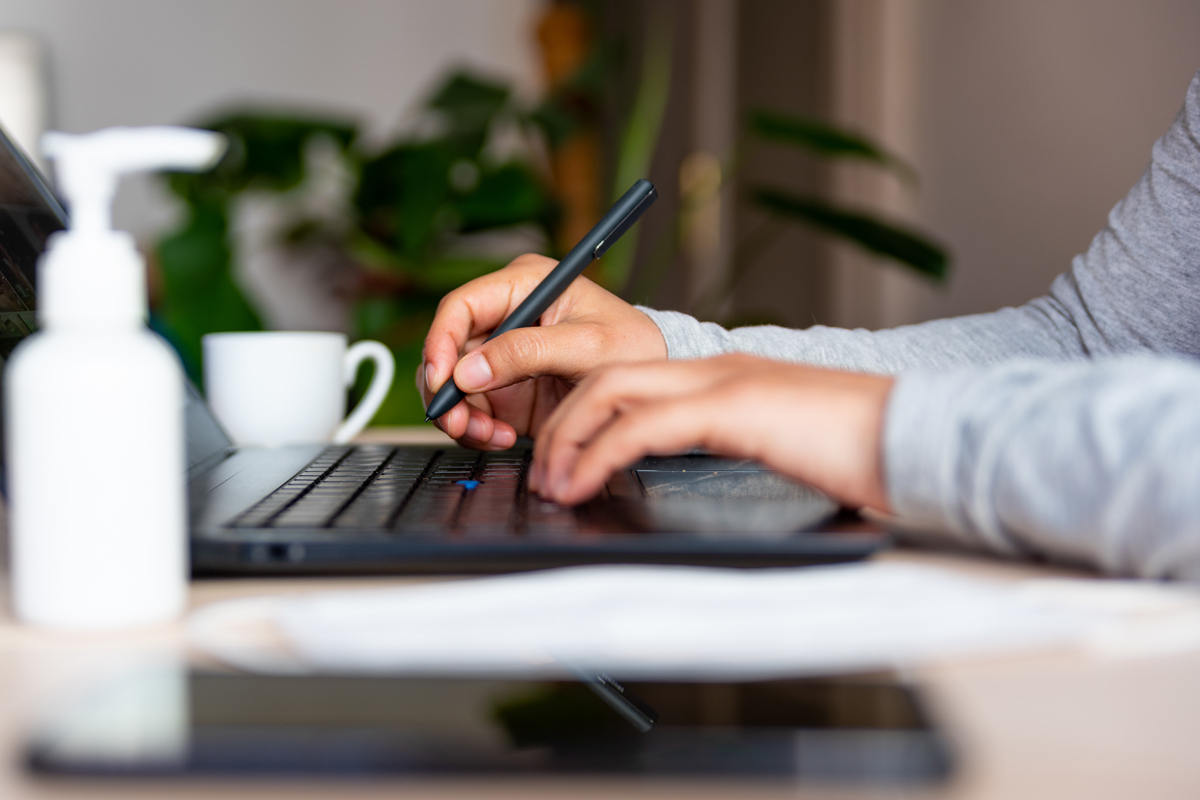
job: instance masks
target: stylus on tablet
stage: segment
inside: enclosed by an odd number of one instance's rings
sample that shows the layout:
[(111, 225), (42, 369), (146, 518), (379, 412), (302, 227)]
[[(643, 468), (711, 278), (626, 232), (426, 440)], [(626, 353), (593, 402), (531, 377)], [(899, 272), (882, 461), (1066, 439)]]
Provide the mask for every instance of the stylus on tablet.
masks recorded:
[[(538, 285), (522, 303), (487, 337), (489, 341), (511, 330), (535, 324), (542, 314), (583, 271), (593, 261), (601, 257), (641, 216), (658, 197), (653, 183), (641, 178), (617, 201), (597, 224), (559, 263)], [(434, 396), (426, 411), (426, 421), (438, 419), (465, 398), (466, 394), (455, 384), (452, 375)]]

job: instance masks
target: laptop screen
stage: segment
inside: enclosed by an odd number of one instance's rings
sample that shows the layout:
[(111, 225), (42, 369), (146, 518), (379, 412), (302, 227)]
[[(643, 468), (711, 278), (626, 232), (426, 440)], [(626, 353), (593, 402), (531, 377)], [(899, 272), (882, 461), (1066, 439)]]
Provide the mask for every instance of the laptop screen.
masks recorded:
[[(37, 329), (36, 279), (38, 259), (46, 247), (49, 236), (67, 226), (66, 213), (43, 177), (16, 144), (0, 128), (0, 397), (3, 391), (3, 368), (13, 350), (23, 338)], [(187, 382), (187, 425), (189, 466), (194, 465), (229, 446), (230, 442), (221, 430), (194, 388)], [(0, 412), (0, 492), (7, 492), (3, 453), (3, 418)]]
[(66, 217), (61, 206), (50, 192), (42, 178), (10, 139), (0, 131), (0, 252), (0, 357), (6, 361), (18, 342), (36, 329), (36, 268), (38, 258), (44, 250), (49, 235), (66, 227)]
[[(48, 236), (66, 226), (66, 214), (36, 169), (4, 132), (0, 129), (0, 369), (4, 365), (17, 344), (36, 329), (36, 269), (38, 257), (45, 249)], [(0, 489), (6, 489), (2, 461), (0, 461)], [(3, 426), (0, 418), (0, 455), (3, 447)], [(0, 393), (3, 389), (3, 377), (0, 371)]]

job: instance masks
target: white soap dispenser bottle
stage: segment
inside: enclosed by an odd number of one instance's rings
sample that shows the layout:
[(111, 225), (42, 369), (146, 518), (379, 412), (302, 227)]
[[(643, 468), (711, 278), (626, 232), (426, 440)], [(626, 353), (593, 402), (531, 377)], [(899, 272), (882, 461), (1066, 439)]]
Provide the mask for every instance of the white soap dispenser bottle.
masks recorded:
[(212, 132), (170, 127), (111, 128), (82, 136), (48, 132), (43, 139), (43, 152), (55, 160), (59, 186), (72, 214), (70, 228), (53, 236), (38, 265), (40, 331), (25, 339), (8, 360), (4, 389), (13, 608), (23, 623), (69, 629), (104, 629), (153, 624), (169, 620), (181, 612), (186, 599), (187, 569), (183, 377), (178, 360), (165, 342), (145, 328), (146, 296), (144, 265), (129, 234), (111, 229), (111, 205), (120, 174), (160, 168), (195, 170), (214, 164), (224, 149), (224, 138)]

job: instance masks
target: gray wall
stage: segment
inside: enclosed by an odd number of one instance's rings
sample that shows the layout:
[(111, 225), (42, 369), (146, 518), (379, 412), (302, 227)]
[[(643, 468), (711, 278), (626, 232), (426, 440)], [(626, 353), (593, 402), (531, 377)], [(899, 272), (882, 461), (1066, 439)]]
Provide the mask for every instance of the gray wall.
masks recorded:
[(922, 178), (919, 218), (953, 248), (958, 267), (947, 290), (926, 294), (916, 316), (933, 317), (984, 311), (1026, 300), (1045, 291), (1054, 275), (1064, 270), (1104, 224), (1107, 213), (1145, 169), (1153, 142), (1167, 128), (1180, 106), (1190, 78), (1200, 67), (1200, 2), (1182, 0), (924, 0), (920, 47), (922, 53), (917, 161)]

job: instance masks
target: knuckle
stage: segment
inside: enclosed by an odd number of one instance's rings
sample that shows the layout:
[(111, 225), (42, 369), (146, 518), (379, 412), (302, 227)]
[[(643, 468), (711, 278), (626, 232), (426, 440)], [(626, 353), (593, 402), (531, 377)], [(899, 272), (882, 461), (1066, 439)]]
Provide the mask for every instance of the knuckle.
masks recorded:
[(507, 265), (506, 269), (521, 270), (530, 270), (547, 271), (552, 268), (556, 262), (554, 260), (542, 255), (533, 253), (526, 253), (516, 257)]
[(574, 346), (586, 360), (590, 364), (598, 364), (609, 362), (618, 357), (619, 350), (615, 345), (604, 326), (595, 323), (578, 326), (579, 334), (575, 337)]
[(474, 281), (471, 281), (446, 293), (441, 298), (438, 303), (436, 313), (439, 316), (449, 307), (461, 301), (462, 298)]
[(615, 419), (610, 428), (608, 456), (612, 467), (619, 466), (619, 462), (635, 459), (644, 452), (654, 439), (649, 429), (655, 427), (655, 415), (648, 410), (640, 409), (630, 413), (623, 414)]
[(526, 376), (531, 375), (545, 361), (547, 354), (547, 348), (542, 336), (532, 334), (527, 334), (508, 338), (507, 347), (502, 349), (502, 356), (507, 362), (510, 368)]
[(628, 368), (621, 366), (607, 366), (599, 368), (596, 372), (593, 385), (596, 390), (603, 392), (609, 392), (615, 389), (624, 383), (624, 380), (629, 372)]
[(607, 365), (598, 367), (591, 372), (580, 384), (581, 389), (585, 387), (587, 391), (606, 391), (620, 381), (622, 368), (618, 366)]

